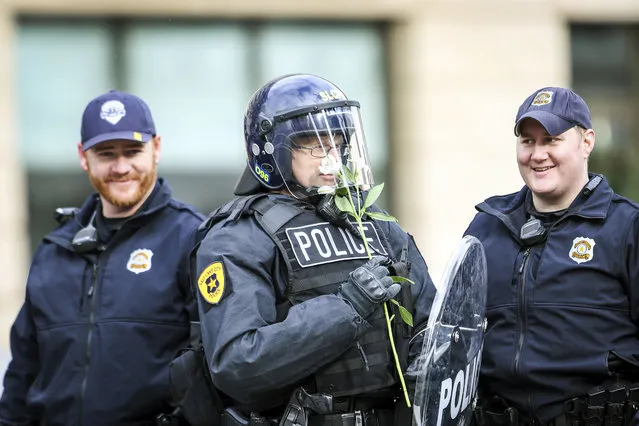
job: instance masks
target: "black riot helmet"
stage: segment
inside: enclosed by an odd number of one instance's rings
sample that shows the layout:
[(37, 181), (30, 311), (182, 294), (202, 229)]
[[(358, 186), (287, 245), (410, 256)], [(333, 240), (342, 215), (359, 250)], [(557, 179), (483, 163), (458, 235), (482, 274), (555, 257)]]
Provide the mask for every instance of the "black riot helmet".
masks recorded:
[[(244, 119), (245, 146), (247, 155), (247, 166), (234, 191), (236, 195), (246, 195), (262, 191), (286, 189), (296, 197), (303, 198), (324, 193), (330, 193), (340, 186), (358, 186), (366, 188), (373, 185), (373, 178), (359, 110), (359, 103), (348, 99), (338, 87), (323, 78), (307, 74), (295, 74), (279, 77), (267, 83), (254, 94), (248, 104)], [(323, 176), (333, 176), (325, 184), (307, 187), (298, 182), (294, 174), (292, 164), (297, 150), (317, 158), (318, 168)]]

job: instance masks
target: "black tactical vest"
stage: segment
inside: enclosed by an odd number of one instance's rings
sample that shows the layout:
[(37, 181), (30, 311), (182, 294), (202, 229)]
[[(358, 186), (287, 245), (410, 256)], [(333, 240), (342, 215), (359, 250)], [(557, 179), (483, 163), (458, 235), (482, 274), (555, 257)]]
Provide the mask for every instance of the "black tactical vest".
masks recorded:
[[(264, 194), (239, 198), (220, 208), (210, 217), (205, 226), (210, 229), (213, 223), (223, 220), (236, 220), (244, 214), (252, 214), (263, 229), (272, 239), (279, 249), (286, 264), (288, 277), (285, 296), (290, 304), (284, 309), (277, 310), (283, 320), (289, 307), (317, 296), (336, 293), (340, 284), (348, 280), (349, 273), (366, 262), (368, 258), (363, 242), (358, 233), (343, 229), (327, 222), (318, 215), (312, 205), (294, 200), (271, 200)], [(390, 387), (398, 382), (383, 309), (378, 309), (368, 320), (372, 328), (338, 359), (316, 371), (313, 377), (316, 392), (324, 392), (336, 397), (356, 395)], [(371, 253), (391, 257), (391, 251), (386, 237), (374, 221), (366, 221), (363, 225)], [(395, 336), (396, 344), (403, 345), (396, 340), (407, 338), (403, 332)]]

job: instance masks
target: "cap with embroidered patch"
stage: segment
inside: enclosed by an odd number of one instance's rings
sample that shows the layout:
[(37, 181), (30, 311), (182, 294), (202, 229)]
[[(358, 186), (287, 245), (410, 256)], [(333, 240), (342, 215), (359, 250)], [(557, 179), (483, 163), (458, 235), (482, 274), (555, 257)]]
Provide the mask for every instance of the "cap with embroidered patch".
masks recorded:
[(522, 121), (527, 118), (531, 118), (537, 121), (545, 128), (549, 135), (554, 136), (560, 135), (572, 127), (577, 126), (587, 129), (591, 128), (591, 118), (589, 108), (583, 99), (573, 91), (569, 89), (558, 87), (546, 87), (536, 91), (525, 100), (519, 108), (514, 129), (515, 135), (519, 137), (519, 128)]
[(81, 135), (82, 148), (85, 151), (100, 143), (112, 140), (129, 140), (139, 142), (149, 142), (156, 134), (155, 125), (148, 105), (140, 98), (132, 94), (115, 90), (111, 90), (91, 100), (86, 107), (82, 116)]

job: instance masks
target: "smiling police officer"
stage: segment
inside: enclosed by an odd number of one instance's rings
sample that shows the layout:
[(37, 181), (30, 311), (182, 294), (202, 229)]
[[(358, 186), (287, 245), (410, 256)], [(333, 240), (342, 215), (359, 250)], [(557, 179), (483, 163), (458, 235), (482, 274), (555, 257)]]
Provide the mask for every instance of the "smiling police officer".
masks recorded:
[(588, 159), (595, 145), (589, 109), (583, 99), (571, 90), (558, 87), (545, 87), (531, 94), (518, 109), (515, 125), (517, 163), (525, 185), (518, 193), (490, 198), (476, 207), (479, 212), (465, 233), (479, 237), (485, 247), (488, 271), (487, 330), (484, 344), (479, 384), (480, 402), (476, 411), (478, 424), (487, 425), (548, 424), (556, 425), (621, 425), (630, 421), (636, 411), (639, 398), (639, 205), (614, 193), (603, 176), (588, 173)]
[[(364, 218), (365, 245), (360, 233), (326, 201), (337, 187), (369, 188), (373, 180), (357, 102), (349, 100), (334, 84), (316, 76), (300, 74), (277, 78), (259, 89), (250, 100), (245, 117), (245, 137), (248, 165), (236, 188), (237, 199), (214, 212), (206, 225), (211, 228), (197, 251), (197, 282), (204, 346), (212, 381), (232, 401), (228, 403), (253, 424), (282, 421), (285, 425), (401, 425), (395, 405), (405, 405), (391, 352), (382, 304), (395, 296), (414, 315), (415, 329), (404, 324), (396, 314), (394, 333), (402, 365), (406, 367), (408, 340), (424, 325), (435, 292), (425, 263), (414, 242), (396, 223)], [(415, 283), (402, 288), (389, 277), (390, 273), (407, 275)], [(345, 166), (357, 174), (352, 182), (342, 179)], [(419, 353), (421, 340), (416, 338), (410, 348)], [(366, 245), (373, 256), (369, 261)], [(370, 211), (381, 211), (372, 205)]]
[(0, 400), (0, 425), (153, 425), (156, 417), (173, 410), (169, 381), (169, 365), (179, 351), (189, 343), (191, 320), (196, 319), (197, 312), (188, 277), (187, 256), (196, 239), (196, 232), (204, 217), (189, 206), (175, 200), (168, 185), (157, 173), (162, 145), (147, 104), (134, 94), (111, 90), (91, 100), (82, 115), (81, 141), (77, 145), (80, 165), (96, 191), (76, 213), (73, 209), (60, 210), (62, 225), (43, 238), (33, 258), (26, 286), (25, 301), (11, 329), (12, 359), (4, 377), (4, 391)]

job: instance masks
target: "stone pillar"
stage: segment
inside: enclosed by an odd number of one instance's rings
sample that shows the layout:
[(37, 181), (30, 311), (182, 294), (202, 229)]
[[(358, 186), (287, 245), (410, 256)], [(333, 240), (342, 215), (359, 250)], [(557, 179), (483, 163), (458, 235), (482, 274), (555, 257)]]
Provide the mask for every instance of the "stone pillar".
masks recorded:
[[(19, 157), (17, 127), (17, 101), (14, 86), (17, 71), (15, 67), (14, 43), (16, 27), (11, 9), (3, 1), (0, 5), (0, 61), (3, 65), (0, 69), (0, 180), (1, 184), (0, 197), (0, 256), (0, 326), (0, 362), (9, 349), (9, 329), (21, 305), (24, 294), (26, 273), (28, 266), (27, 215), (27, 196), (24, 173)], [(4, 367), (0, 365), (0, 373)]]
[(545, 85), (568, 85), (570, 56), (568, 27), (554, 0), (515, 2), (508, 0), (440, 0), (420, 3), (421, 7), (392, 28), (389, 42), (393, 133), (390, 139), (393, 158), (392, 172), (394, 212), (405, 229), (414, 234), (437, 283), (452, 252), (475, 213), (474, 206), (489, 196), (518, 191), (522, 184), (515, 160), (514, 118), (520, 103), (533, 91)]

